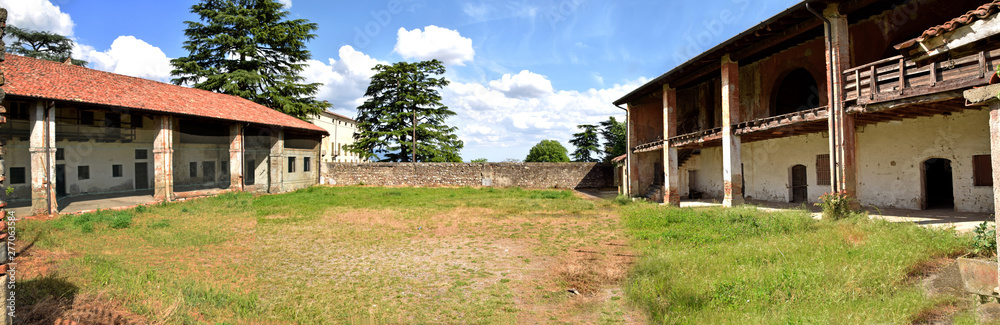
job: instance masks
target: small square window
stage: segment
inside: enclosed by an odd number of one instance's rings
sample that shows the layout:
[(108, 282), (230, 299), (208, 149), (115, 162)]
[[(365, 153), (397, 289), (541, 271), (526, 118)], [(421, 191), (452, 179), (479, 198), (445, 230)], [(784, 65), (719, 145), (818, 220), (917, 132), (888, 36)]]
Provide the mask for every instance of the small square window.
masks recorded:
[(139, 114), (131, 114), (130, 119), (130, 124), (132, 128), (143, 128), (143, 116)]
[(92, 111), (79, 111), (80, 120), (80, 124), (83, 125), (93, 125), (94, 123), (94, 112)]
[(143, 149), (136, 149), (135, 152), (135, 159), (140, 160), (149, 159), (147, 158), (148, 153), (147, 150)]
[(9, 178), (10, 184), (26, 184), (26, 167), (13, 167), (9, 169)]
[(296, 163), (296, 157), (288, 157), (288, 172), (290, 173), (294, 173), (296, 169), (295, 167)]
[(197, 175), (198, 167), (198, 163), (196, 162), (190, 162), (189, 165), (189, 177), (193, 178), (198, 176)]
[(89, 166), (78, 166), (78, 180), (86, 180), (90, 179)]
[(306, 172), (310, 172), (311, 168), (311, 157), (304, 157), (303, 160), (303, 171)]
[(65, 152), (64, 148), (57, 148), (56, 153), (56, 160), (65, 160)]
[(123, 165), (112, 165), (112, 176), (115, 177), (122, 177), (123, 175)]

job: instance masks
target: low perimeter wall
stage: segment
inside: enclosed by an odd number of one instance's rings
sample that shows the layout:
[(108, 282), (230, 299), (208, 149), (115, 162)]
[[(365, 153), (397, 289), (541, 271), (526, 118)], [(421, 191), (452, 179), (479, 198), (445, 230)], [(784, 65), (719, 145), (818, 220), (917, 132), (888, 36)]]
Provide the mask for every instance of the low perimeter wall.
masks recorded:
[(358, 184), (386, 186), (413, 186), (424, 187), (447, 186), (546, 188), (593, 188), (614, 187), (614, 172), (611, 165), (596, 163), (413, 163), (338, 163), (332, 162), (323, 164), (321, 183), (331, 185), (354, 185)]

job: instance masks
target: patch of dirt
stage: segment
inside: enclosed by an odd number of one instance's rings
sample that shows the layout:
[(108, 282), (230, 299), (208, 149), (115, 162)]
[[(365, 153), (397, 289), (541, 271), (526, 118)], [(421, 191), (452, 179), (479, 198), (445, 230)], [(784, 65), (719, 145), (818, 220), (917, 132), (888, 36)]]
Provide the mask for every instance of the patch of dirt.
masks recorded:
[(952, 324), (952, 319), (955, 314), (962, 310), (957, 304), (956, 302), (944, 302), (921, 311), (911, 319), (911, 324)]
[(841, 224), (837, 229), (838, 233), (842, 236), (845, 242), (855, 247), (864, 244), (867, 240), (867, 233), (858, 228), (857, 226), (845, 224)]

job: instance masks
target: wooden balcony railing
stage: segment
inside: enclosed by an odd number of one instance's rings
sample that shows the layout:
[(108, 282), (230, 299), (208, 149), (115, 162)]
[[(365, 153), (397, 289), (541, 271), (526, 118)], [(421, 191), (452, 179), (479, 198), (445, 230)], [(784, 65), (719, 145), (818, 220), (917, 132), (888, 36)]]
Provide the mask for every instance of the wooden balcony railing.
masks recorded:
[(945, 61), (934, 62), (921, 66), (900, 56), (885, 59), (843, 71), (844, 100), (849, 106), (861, 106), (869, 104), (943, 92), (987, 84), (997, 64), (1000, 64), (1000, 48)]

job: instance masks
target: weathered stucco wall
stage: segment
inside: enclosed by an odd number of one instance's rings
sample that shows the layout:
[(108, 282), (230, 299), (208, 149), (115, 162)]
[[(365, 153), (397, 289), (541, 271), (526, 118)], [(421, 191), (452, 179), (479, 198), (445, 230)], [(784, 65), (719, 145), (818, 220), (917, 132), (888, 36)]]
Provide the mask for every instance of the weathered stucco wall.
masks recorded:
[(593, 188), (614, 186), (614, 172), (611, 165), (594, 163), (416, 163), (323, 163), (323, 183), (331, 185), (354, 185), (359, 184), (389, 186), (416, 186), (423, 187), (446, 186), (470, 186), (540, 188)]
[(956, 211), (979, 212), (993, 212), (992, 186), (973, 186), (972, 155), (990, 155), (989, 120), (988, 111), (967, 110), (950, 116), (923, 117), (868, 126), (860, 130), (857, 136), (858, 150), (858, 197), (863, 204), (910, 209), (920, 209), (922, 199), (922, 163), (929, 158), (943, 158), (951, 161), (955, 204)]
[(829, 140), (818, 134), (805, 135), (748, 143), (744, 143), (742, 147), (742, 155), (744, 167), (745, 187), (745, 196), (749, 199), (778, 202), (790, 202), (792, 198), (791, 193), (791, 170), (793, 166), (802, 165), (806, 167), (807, 185), (807, 202), (818, 202), (819, 196), (830, 191), (830, 185), (818, 185), (819, 181), (817, 177), (817, 155), (828, 154)]

